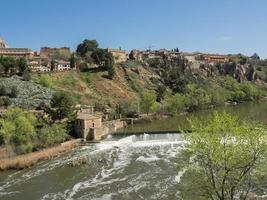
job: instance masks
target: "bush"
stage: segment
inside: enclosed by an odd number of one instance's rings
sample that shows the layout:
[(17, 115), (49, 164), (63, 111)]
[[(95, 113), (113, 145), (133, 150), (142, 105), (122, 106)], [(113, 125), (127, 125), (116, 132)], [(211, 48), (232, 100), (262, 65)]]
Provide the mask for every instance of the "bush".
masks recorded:
[(63, 124), (56, 123), (52, 125), (51, 126), (47, 125), (43, 127), (38, 135), (39, 141), (40, 139), (40, 144), (38, 144), (42, 147), (48, 147), (56, 143), (60, 143), (65, 141), (69, 136), (67, 133), (66, 126), (67, 125)]
[(185, 109), (186, 99), (187, 98), (183, 95), (178, 93), (176, 94), (175, 95), (168, 98), (167, 98), (166, 102), (167, 110), (173, 114), (173, 115), (177, 114), (183, 110)]
[(26, 112), (19, 108), (11, 108), (13, 109), (8, 109), (4, 114), (2, 119), (0, 121), (0, 135), (3, 140), (5, 144), (13, 144), (15, 148), (15, 152), (20, 153), (25, 153), (29, 152), (30, 148), (29, 147), (32, 143), (36, 133), (35, 130), (36, 119), (34, 115), (30, 113)]
[(51, 76), (50, 76), (46, 74), (42, 74), (41, 76), (40, 74), (39, 81), (38, 79), (37, 83), (43, 86), (48, 88), (52, 88), (53, 84), (53, 80), (52, 80)]
[(9, 97), (14, 98), (16, 98), (18, 93), (18, 90), (16, 86), (13, 86), (13, 88), (12, 86), (9, 94)]

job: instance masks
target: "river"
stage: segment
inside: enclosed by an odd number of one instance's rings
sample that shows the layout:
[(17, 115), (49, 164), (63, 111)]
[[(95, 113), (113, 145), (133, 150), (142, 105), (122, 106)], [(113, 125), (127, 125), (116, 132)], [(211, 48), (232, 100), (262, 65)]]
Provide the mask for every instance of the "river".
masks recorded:
[[(62, 157), (53, 159), (49, 161), (44, 161), (29, 169), (17, 171), (0, 172), (0, 199), (13, 200), (33, 200), (37, 199), (48, 200), (52, 199), (111, 200), (109, 199), (120, 200), (157, 199), (179, 199), (179, 186), (184, 170), (178, 167), (179, 160), (177, 158), (184, 147), (184, 142), (180, 134), (147, 134), (113, 137), (96, 144), (90, 144), (78, 148), (72, 152)], [(166, 131), (181, 128), (187, 128), (186, 117), (194, 115), (205, 119), (212, 111), (206, 110), (183, 116), (161, 120), (148, 124), (142, 124), (123, 130), (123, 132), (136, 131), (141, 131), (145, 132), (159, 130)], [(215, 109), (219, 111), (224, 110), (238, 115), (243, 118), (255, 119), (267, 123), (267, 101), (256, 103), (248, 103), (236, 106), (228, 106)], [(86, 160), (86, 164), (73, 167), (71, 164), (81, 160)]]

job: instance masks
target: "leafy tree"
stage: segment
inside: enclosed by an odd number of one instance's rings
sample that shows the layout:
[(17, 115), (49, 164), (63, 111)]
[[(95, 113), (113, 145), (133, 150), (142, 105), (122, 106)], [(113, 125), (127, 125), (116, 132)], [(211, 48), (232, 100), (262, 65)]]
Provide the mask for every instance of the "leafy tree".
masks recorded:
[(100, 66), (106, 67), (105, 64), (106, 64), (105, 62), (107, 61), (107, 57), (108, 53), (106, 49), (102, 49), (98, 48), (96, 49), (92, 52), (91, 56), (93, 59), (95, 64), (99, 65)]
[(70, 66), (72, 69), (76, 68), (76, 64), (74, 52), (71, 56), (70, 62)]
[(62, 119), (71, 117), (71, 116), (73, 113), (73, 102), (72, 98), (65, 93), (61, 92), (55, 92), (51, 101), (52, 115), (54, 116), (52, 116), (54, 120), (60, 120)]
[(108, 53), (105, 58), (105, 68), (107, 69), (109, 78), (112, 79), (113, 79), (116, 73), (114, 63), (114, 59), (111, 53)]
[(157, 98), (157, 102), (161, 102), (164, 98), (166, 91), (166, 87), (165, 86), (160, 84), (160, 85), (157, 86), (156, 92)]
[(184, 109), (185, 109), (186, 101), (186, 97), (183, 95), (178, 93), (173, 96), (169, 97), (167, 100), (167, 107), (170, 112), (174, 115), (177, 114)]
[(55, 123), (50, 126), (51, 125), (46, 125), (43, 127), (41, 129), (38, 135), (39, 140), (40, 142), (40, 146), (43, 147), (48, 147), (56, 143), (60, 143), (65, 141), (69, 136), (67, 133), (66, 127), (65, 124), (64, 124)]
[(23, 74), (24, 71), (29, 69), (28, 68), (27, 62), (25, 58), (18, 58), (16, 61), (19, 73), (22, 74)]
[(53, 71), (55, 70), (55, 66), (56, 64), (54, 59), (52, 59), (50, 63), (50, 70)]
[(36, 119), (34, 115), (30, 113), (26, 112), (19, 108), (11, 108), (6, 111), (3, 116), (4, 117), (0, 119), (0, 135), (4, 144), (14, 144), (16, 149), (17, 153), (23, 153), (30, 152), (32, 149), (32, 143), (36, 133), (35, 131), (35, 127)]
[(77, 51), (76, 49), (77, 54), (81, 56), (82, 57), (83, 57), (87, 54), (86, 53), (95, 51), (98, 47), (98, 42), (95, 40), (91, 40), (85, 39), (82, 43), (77, 46)]
[(141, 99), (141, 109), (147, 114), (148, 114), (156, 109), (157, 105), (156, 100), (156, 94), (153, 92), (147, 92), (145, 93), (144, 93)]
[(43, 75), (40, 75), (38, 81), (37, 79), (37, 83), (43, 86), (48, 88), (52, 88), (53, 84), (53, 81), (50, 75), (45, 74), (41, 74)]
[(186, 97), (187, 95), (187, 101), (186, 103), (189, 109), (189, 110), (193, 111), (199, 109), (201, 109), (207, 106), (210, 102), (210, 98), (206, 91), (204, 89), (200, 88), (199, 88), (194, 84), (191, 84), (187, 85), (187, 92)]
[[(198, 191), (191, 191), (197, 195), (193, 198), (189, 199), (199, 199), (199, 197), (207, 197), (203, 199), (223, 200), (234, 199), (247, 199), (249, 191), (253, 190), (253, 176), (255, 169), (261, 162), (267, 151), (266, 134), (266, 128), (261, 125), (254, 122), (245, 121), (241, 122), (236, 117), (226, 113), (214, 113), (212, 117), (207, 120), (207, 122), (203, 122), (202, 120), (192, 119), (190, 121), (192, 132), (188, 137), (188, 148), (191, 153), (190, 165), (184, 176), (185, 178), (189, 173), (194, 186), (193, 182), (198, 183)], [(185, 188), (190, 192), (192, 186)], [(187, 191), (182, 191), (182, 197)]]

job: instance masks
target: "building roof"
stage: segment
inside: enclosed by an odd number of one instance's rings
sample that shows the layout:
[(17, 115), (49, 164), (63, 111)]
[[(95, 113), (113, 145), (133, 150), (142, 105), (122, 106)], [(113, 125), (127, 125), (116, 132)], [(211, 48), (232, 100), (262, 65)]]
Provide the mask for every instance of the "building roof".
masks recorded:
[(84, 112), (80, 112), (82, 113), (78, 113), (77, 118), (78, 119), (86, 120), (90, 120), (102, 118), (103, 117), (99, 114), (95, 114)]

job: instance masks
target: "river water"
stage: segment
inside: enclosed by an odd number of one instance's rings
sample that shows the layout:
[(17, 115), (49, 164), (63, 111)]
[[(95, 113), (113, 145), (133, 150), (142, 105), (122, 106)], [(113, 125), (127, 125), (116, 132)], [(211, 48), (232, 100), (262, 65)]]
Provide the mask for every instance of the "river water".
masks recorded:
[[(44, 200), (56, 199), (107, 200), (111, 199), (118, 200), (161, 199), (179, 199), (179, 184), (184, 171), (178, 164), (180, 162), (178, 158), (185, 144), (180, 134), (152, 134), (133, 135), (124, 137), (111, 137), (106, 140), (96, 144), (88, 144), (77, 149), (68, 155), (48, 161), (42, 162), (32, 168), (19, 171), (0, 172), (0, 199), (13, 200), (33, 200), (37, 199)], [(220, 111), (225, 110), (239, 115), (242, 117), (257, 119), (265, 123), (267, 116), (267, 102), (262, 102), (255, 104), (246, 104), (224, 108), (219, 108)], [(136, 126), (131, 129), (123, 130), (128, 131), (171, 130), (181, 127), (186, 127), (186, 116), (180, 116), (180, 117), (158, 121), (150, 124)], [(201, 111), (194, 114), (205, 119), (212, 111)], [(71, 166), (81, 160), (87, 163), (77, 166)]]

